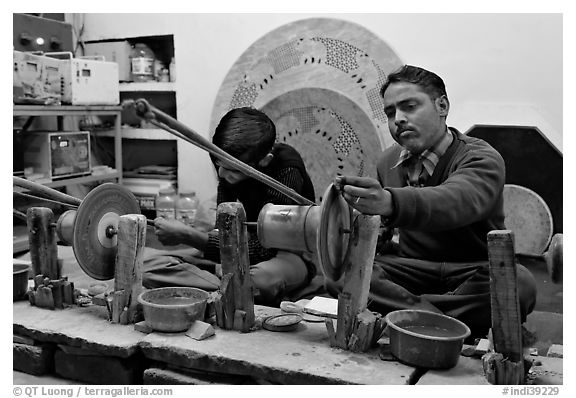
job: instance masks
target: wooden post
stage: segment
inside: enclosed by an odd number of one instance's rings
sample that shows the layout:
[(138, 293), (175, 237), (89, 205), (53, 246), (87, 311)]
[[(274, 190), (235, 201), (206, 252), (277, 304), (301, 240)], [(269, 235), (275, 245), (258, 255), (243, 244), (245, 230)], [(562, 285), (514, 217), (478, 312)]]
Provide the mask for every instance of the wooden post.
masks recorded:
[(142, 215), (131, 214), (119, 216), (118, 229), (117, 250), (115, 271), (114, 290), (112, 308), (112, 322), (124, 324), (131, 323), (136, 323), (143, 319), (138, 307), (137, 297), (142, 292), (142, 276), (143, 254), (145, 246), (146, 232), (146, 217)]
[(60, 270), (58, 266), (57, 251), (57, 241), (55, 229), (53, 226), (54, 218), (52, 210), (48, 208), (40, 207), (32, 207), (27, 210), (27, 225), (29, 237), (30, 254), (34, 275), (43, 275), (51, 279), (61, 279)]
[(521, 321), (516, 270), (513, 232), (509, 230), (490, 231), (487, 236), (488, 244), (491, 302), (492, 331), (494, 352), (483, 357), (483, 365), (486, 377), (493, 384), (524, 384), (524, 374), (522, 340)]
[[(254, 307), (253, 286), (250, 274), (250, 268), (248, 252), (248, 238), (247, 229), (245, 224), (246, 218), (244, 208), (240, 203), (232, 202), (219, 204), (217, 211), (217, 226), (220, 238), (220, 252), (223, 276), (230, 273), (230, 277), (223, 278), (219, 294), (215, 299), (217, 323), (221, 328), (223, 324), (226, 329), (233, 329), (247, 332), (255, 323)], [(217, 319), (226, 313), (224, 320)], [(224, 309), (219, 312), (218, 308)]]
[(335, 341), (335, 345), (346, 350), (363, 351), (367, 350), (380, 335), (381, 323), (377, 316), (370, 316), (370, 312), (366, 310), (374, 259), (380, 223), (380, 217), (360, 214), (356, 217), (352, 234), (349, 245), (350, 254), (348, 263), (344, 265), (343, 288), (338, 298), (338, 315), (336, 331), (336, 337), (332, 336), (331, 340)]

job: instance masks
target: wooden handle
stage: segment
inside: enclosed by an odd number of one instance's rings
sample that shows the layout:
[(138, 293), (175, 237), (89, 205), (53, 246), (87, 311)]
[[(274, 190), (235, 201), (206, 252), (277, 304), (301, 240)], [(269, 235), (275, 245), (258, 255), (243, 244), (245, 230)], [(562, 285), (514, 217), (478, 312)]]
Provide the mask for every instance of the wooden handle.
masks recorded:
[(285, 195), (301, 205), (315, 205), (315, 203), (300, 195), (292, 189), (282, 184), (270, 177), (239, 160), (224, 151), (185, 125), (151, 105), (145, 99), (137, 99), (136, 101), (123, 103), (123, 106), (135, 106), (136, 112), (138, 116), (200, 148), (205, 150), (223, 162), (224, 164), (240, 171), (246, 175), (259, 181), (267, 185)]
[(62, 202), (76, 206), (80, 206), (81, 200), (72, 196), (63, 193), (54, 189), (45, 186), (35, 182), (31, 181), (18, 177), (13, 176), (13, 185), (16, 186), (27, 189), (32, 192), (36, 194)]

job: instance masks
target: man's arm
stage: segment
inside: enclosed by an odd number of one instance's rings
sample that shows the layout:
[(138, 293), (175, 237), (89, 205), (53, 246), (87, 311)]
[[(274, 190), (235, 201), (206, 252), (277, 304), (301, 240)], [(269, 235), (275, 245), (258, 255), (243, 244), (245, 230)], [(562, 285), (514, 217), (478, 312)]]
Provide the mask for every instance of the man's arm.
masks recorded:
[(155, 224), (155, 232), (160, 242), (165, 245), (172, 245), (185, 244), (196, 248), (203, 251), (208, 243), (208, 234), (198, 230), (179, 221), (175, 220), (169, 220), (159, 217), (154, 220)]
[(379, 215), (384, 218), (388, 218), (392, 216), (394, 212), (394, 205), (391, 193), (386, 189), (382, 188), (378, 180), (368, 177), (340, 176), (335, 179), (334, 183), (335, 187), (341, 191), (345, 200), (354, 208), (364, 214), (375, 215)]

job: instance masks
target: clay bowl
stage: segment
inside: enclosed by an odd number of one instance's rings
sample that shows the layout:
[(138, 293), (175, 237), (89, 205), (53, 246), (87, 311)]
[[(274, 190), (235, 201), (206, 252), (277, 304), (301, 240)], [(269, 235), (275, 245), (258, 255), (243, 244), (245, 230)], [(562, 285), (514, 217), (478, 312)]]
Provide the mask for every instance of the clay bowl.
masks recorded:
[(391, 353), (403, 363), (417, 367), (436, 369), (447, 369), (455, 366), (458, 361), (464, 340), (471, 332), (467, 325), (458, 320), (448, 316), (427, 311), (415, 310), (399, 310), (387, 314), (385, 318), (389, 327), (390, 347)]
[(25, 298), (25, 295), (28, 289), (28, 282), (30, 266), (26, 263), (13, 262), (13, 301), (21, 300)]
[(147, 325), (156, 331), (165, 332), (180, 332), (188, 330), (194, 321), (204, 319), (209, 293), (200, 289), (189, 287), (167, 287), (148, 290), (140, 294), (137, 301), (142, 305), (144, 318)]

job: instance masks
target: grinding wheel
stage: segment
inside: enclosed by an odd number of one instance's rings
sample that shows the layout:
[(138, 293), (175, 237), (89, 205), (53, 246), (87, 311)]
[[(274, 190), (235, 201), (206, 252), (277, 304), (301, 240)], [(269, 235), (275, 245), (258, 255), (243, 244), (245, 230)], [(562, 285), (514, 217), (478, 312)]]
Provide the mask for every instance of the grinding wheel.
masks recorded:
[(352, 231), (352, 209), (344, 199), (338, 190), (331, 183), (324, 193), (320, 216), (317, 238), (318, 259), (322, 270), (326, 278), (335, 281), (339, 279), (342, 274), (349, 252), (350, 239)]
[(115, 264), (117, 249), (117, 229), (120, 216), (130, 214), (140, 214), (140, 208), (137, 200), (131, 192), (122, 186), (110, 182), (99, 186), (89, 192), (78, 207), (74, 223), (73, 248), (76, 259), (84, 272), (91, 277), (98, 280), (108, 280), (114, 277)]
[(506, 228), (514, 231), (515, 248), (516, 254), (538, 255), (542, 255), (550, 243), (553, 233), (553, 221), (551, 212), (545, 201), (535, 192), (525, 187), (512, 184), (505, 184), (503, 194), (505, 221)]

